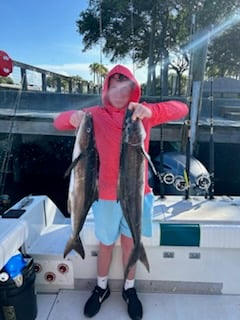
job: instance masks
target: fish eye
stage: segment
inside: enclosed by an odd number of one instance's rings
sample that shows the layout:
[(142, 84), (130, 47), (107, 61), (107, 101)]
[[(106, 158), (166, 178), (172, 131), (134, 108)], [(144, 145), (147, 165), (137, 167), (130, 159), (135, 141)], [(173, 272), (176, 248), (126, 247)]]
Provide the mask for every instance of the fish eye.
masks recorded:
[(87, 129), (87, 133), (90, 133), (91, 132), (91, 128), (89, 126)]

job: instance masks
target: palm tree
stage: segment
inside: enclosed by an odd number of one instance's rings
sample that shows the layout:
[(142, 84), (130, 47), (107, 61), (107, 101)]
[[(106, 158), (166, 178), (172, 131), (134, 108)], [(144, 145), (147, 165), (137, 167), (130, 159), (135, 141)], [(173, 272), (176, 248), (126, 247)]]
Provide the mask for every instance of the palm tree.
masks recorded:
[(90, 71), (92, 75), (93, 73), (93, 84), (98, 86), (99, 87), (103, 86), (102, 85), (102, 82), (106, 75), (108, 71), (108, 70), (104, 65), (97, 63), (93, 63), (89, 65)]
[(96, 76), (98, 73), (99, 67), (99, 63), (93, 63), (89, 65), (91, 75), (92, 73), (93, 75), (93, 83), (95, 86), (96, 82)]
[(104, 65), (100, 64), (99, 66), (98, 73), (98, 86), (102, 87), (102, 83), (106, 76), (108, 72), (108, 70)]

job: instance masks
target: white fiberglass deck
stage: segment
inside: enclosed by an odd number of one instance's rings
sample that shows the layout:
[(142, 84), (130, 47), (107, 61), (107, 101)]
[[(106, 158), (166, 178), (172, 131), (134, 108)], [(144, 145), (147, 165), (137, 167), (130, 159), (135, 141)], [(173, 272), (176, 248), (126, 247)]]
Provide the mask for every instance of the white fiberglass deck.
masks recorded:
[[(197, 295), (175, 294), (145, 293), (139, 293), (139, 297), (142, 301), (144, 313), (143, 319), (150, 320), (236, 320), (240, 319), (240, 295)], [(84, 305), (89, 296), (90, 292), (86, 291), (70, 290), (60, 290), (59, 294), (42, 294), (38, 295), (38, 315), (36, 320), (71, 320), (86, 319), (83, 314)], [(112, 292), (109, 298), (103, 304), (99, 313), (92, 319), (101, 320), (111, 320), (117, 317), (118, 320), (129, 320), (126, 308), (126, 304), (122, 298), (120, 292)]]
[[(215, 295), (185, 294), (172, 291), (172, 293), (144, 292), (140, 290), (139, 295), (143, 305), (144, 313), (143, 319), (152, 320), (158, 319), (169, 320), (240, 320), (240, 295), (235, 295), (221, 294)], [(191, 201), (184, 201), (179, 197), (171, 197), (164, 201), (156, 201), (155, 205), (154, 220), (161, 222), (175, 222), (184, 221), (190, 223), (201, 222), (210, 226), (215, 223), (226, 224), (239, 224), (240, 217), (239, 204), (239, 198), (231, 201), (229, 198), (221, 198), (216, 201), (208, 201), (204, 198), (196, 199), (191, 199)], [(38, 294), (38, 315), (37, 320), (70, 320), (85, 319), (83, 312), (84, 305), (92, 290), (61, 290), (56, 294)], [(111, 296), (104, 302), (100, 311), (94, 318), (98, 320), (111, 320), (117, 316), (119, 320), (125, 320), (129, 319), (126, 305), (121, 296), (121, 292), (117, 291), (112, 291)], [(185, 266), (176, 262), (175, 265), (179, 272)], [(205, 244), (206, 246), (213, 240), (209, 239)], [(229, 273), (227, 277), (233, 277)], [(185, 264), (186, 274), (188, 272)], [(219, 239), (219, 235), (215, 237)], [(226, 269), (224, 273), (228, 273)]]
[[(203, 197), (193, 197), (189, 200), (185, 200), (178, 196), (170, 196), (163, 200), (156, 198), (154, 208), (153, 231), (153, 237), (149, 239), (143, 238), (150, 263), (151, 272), (147, 273), (141, 264), (138, 264), (136, 286), (143, 305), (144, 313), (143, 319), (178, 320), (240, 320), (240, 314), (240, 198), (217, 197), (213, 200), (208, 200)], [(90, 294), (95, 283), (96, 271), (96, 260), (98, 244), (94, 234), (93, 216), (90, 214), (82, 231), (82, 236), (87, 256), (84, 261), (73, 251), (67, 258), (63, 260), (63, 251), (67, 240), (71, 233), (70, 218), (65, 218), (52, 201), (47, 196), (31, 196), (15, 205), (13, 209), (23, 209), (24, 213), (20, 218), (7, 221), (0, 220), (0, 227), (5, 231), (8, 224), (8, 231), (0, 233), (0, 262), (3, 266), (8, 259), (8, 255), (12, 254), (22, 245), (27, 254), (31, 255), (38, 269), (35, 284), (38, 295), (38, 315), (36, 320), (72, 320), (85, 319), (83, 312), (84, 305)], [(128, 320), (127, 309), (119, 291), (122, 284), (121, 249), (118, 243), (115, 248), (114, 255), (110, 276), (110, 287), (112, 293), (109, 299), (103, 303), (101, 310), (93, 319), (113, 320), (115, 315), (120, 320)], [(54, 276), (50, 282), (46, 276), (50, 273)], [(64, 266), (66, 272), (61, 272), (60, 266)], [(13, 233), (15, 241), (10, 240)]]

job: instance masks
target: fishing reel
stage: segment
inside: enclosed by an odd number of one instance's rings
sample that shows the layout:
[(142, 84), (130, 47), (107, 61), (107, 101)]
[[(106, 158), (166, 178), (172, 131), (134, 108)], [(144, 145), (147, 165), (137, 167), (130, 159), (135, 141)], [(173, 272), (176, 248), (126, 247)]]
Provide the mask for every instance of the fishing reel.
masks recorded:
[(200, 189), (204, 190), (208, 190), (211, 184), (211, 181), (209, 176), (205, 175), (200, 175), (200, 176), (196, 178), (196, 187), (197, 185)]
[(186, 191), (190, 186), (197, 187), (202, 190), (208, 190), (211, 184), (211, 181), (209, 176), (205, 175), (201, 175), (196, 178), (195, 183), (187, 183), (186, 179), (182, 176), (178, 175), (180, 176), (176, 176), (174, 180), (174, 185), (176, 189), (177, 190), (181, 192)]
[(174, 175), (171, 173), (162, 173), (155, 171), (154, 173), (157, 177), (161, 184), (163, 182), (168, 185), (173, 184), (174, 180)]
[(174, 182), (173, 183), (177, 191), (182, 192), (186, 190), (188, 190), (186, 189), (190, 186), (186, 183), (186, 181), (183, 176), (178, 175), (178, 177), (177, 175), (174, 179)]
[(174, 175), (171, 173), (164, 173), (162, 176), (162, 178), (165, 184), (169, 185), (174, 183)]
[(187, 185), (184, 179), (184, 177), (180, 176), (174, 176), (174, 174), (170, 173), (165, 173), (159, 174), (157, 175), (160, 182), (164, 182), (167, 185), (174, 185), (174, 186), (178, 191), (182, 191), (186, 190), (186, 187)]

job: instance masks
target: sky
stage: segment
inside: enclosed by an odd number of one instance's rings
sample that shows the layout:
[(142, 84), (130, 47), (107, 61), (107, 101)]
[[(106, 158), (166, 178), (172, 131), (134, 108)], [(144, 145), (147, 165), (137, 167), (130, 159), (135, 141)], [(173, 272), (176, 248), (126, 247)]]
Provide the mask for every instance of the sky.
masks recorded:
[[(84, 10), (88, 7), (88, 0), (5, 0), (1, 0), (0, 37), (0, 50), (6, 51), (12, 59), (21, 62), (66, 75), (78, 75), (87, 80), (92, 80), (94, 76), (90, 74), (89, 65), (95, 62), (100, 63), (100, 46), (98, 45), (93, 49), (83, 52), (82, 38), (77, 31), (76, 21), (78, 20), (80, 12)], [(146, 81), (146, 72), (143, 70), (136, 70), (135, 75), (141, 83)], [(102, 62), (109, 70), (113, 67), (108, 58), (102, 55)], [(115, 62), (124, 64), (132, 70), (132, 64), (130, 60)]]

